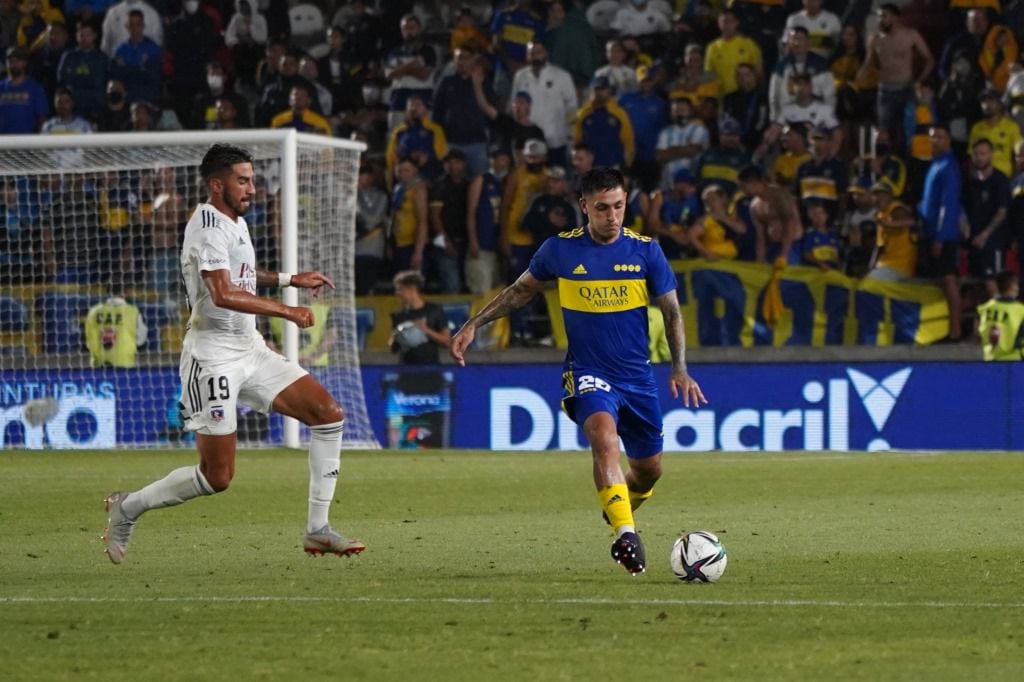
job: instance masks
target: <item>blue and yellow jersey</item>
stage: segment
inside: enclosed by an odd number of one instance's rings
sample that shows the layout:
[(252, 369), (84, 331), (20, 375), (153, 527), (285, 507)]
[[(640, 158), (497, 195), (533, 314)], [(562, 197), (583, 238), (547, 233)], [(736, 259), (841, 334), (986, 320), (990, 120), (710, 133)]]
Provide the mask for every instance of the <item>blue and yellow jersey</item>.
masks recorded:
[(557, 280), (560, 301), (568, 342), (565, 369), (572, 372), (591, 370), (598, 375), (627, 382), (645, 382), (653, 379), (648, 359), (648, 330), (647, 305), (657, 297), (676, 289), (676, 278), (657, 242), (624, 228), (618, 239), (608, 244), (600, 244), (592, 239), (587, 228), (580, 227), (547, 239), (531, 260), (529, 271), (537, 279), (543, 281)]
[(750, 155), (743, 149), (732, 149), (719, 146), (709, 148), (701, 154), (698, 160), (697, 174), (700, 186), (704, 188), (712, 184), (718, 184), (728, 196), (734, 193), (738, 186), (738, 175), (740, 170), (751, 163)]
[(635, 152), (634, 132), (628, 115), (614, 100), (610, 100), (603, 106), (597, 106), (592, 99), (577, 112), (573, 125), (575, 143), (586, 143), (593, 151), (595, 166), (627, 166), (632, 164)]
[[(877, 262), (877, 267), (889, 267), (909, 278), (915, 275), (918, 253), (916, 236), (911, 227), (883, 227), (880, 222), (876, 234), (876, 245), (882, 249)], [(902, 218), (911, 216), (910, 208), (899, 202), (894, 200), (885, 208), (877, 212), (878, 221), (890, 222), (896, 218)]]
[(397, 184), (392, 192), (391, 202), (392, 222), (390, 235), (393, 245), (397, 247), (404, 247), (416, 244), (417, 230), (422, 217), (418, 213), (414, 197), (414, 189), (422, 182), (418, 179), (409, 185), (401, 183)]
[(819, 163), (812, 158), (797, 168), (796, 183), (801, 202), (816, 199), (828, 202), (834, 206), (844, 194), (847, 187), (847, 172), (844, 165), (837, 159), (830, 157)]
[(731, 239), (729, 231), (721, 222), (709, 215), (705, 215), (702, 220), (703, 231), (699, 239), (704, 247), (713, 254), (725, 259), (735, 259), (739, 253), (736, 243)]
[(815, 261), (834, 269), (839, 269), (841, 265), (841, 243), (838, 237), (830, 231), (823, 231), (816, 229), (806, 231), (801, 244), (801, 253), (805, 256), (813, 257)]
[(533, 234), (521, 224), (529, 207), (535, 198), (543, 192), (548, 176), (548, 171), (546, 167), (539, 171), (533, 173), (524, 166), (518, 166), (512, 171), (516, 177), (515, 191), (511, 199), (507, 215), (509, 240), (512, 245), (519, 246), (534, 246)]
[(481, 191), (476, 209), (476, 230), (479, 249), (487, 251), (497, 251), (502, 191), (501, 183), (493, 173), (489, 171), (483, 174)]
[(440, 125), (429, 119), (424, 119), (419, 122), (411, 124), (404, 122), (397, 125), (391, 133), (385, 153), (387, 176), (390, 182), (399, 157), (409, 155), (417, 151), (422, 151), (432, 158), (440, 160), (447, 154), (447, 141), (444, 130)]
[(290, 109), (277, 114), (271, 121), (270, 128), (294, 128), (301, 132), (319, 133), (329, 137), (333, 135), (332, 127), (327, 119), (311, 110), (305, 110), (298, 116)]

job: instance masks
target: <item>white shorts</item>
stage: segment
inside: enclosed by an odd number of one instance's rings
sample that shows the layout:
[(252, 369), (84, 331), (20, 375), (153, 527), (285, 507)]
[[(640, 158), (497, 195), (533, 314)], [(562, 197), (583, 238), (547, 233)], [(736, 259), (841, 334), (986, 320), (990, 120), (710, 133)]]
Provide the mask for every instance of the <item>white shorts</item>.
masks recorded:
[(182, 352), (179, 371), (182, 384), (181, 410), (186, 430), (209, 435), (227, 435), (237, 431), (237, 411), (239, 402), (265, 414), (270, 412), (273, 401), (280, 392), (307, 374), (306, 370), (263, 345), (255, 350), (239, 358), (221, 362), (200, 364), (190, 353)]

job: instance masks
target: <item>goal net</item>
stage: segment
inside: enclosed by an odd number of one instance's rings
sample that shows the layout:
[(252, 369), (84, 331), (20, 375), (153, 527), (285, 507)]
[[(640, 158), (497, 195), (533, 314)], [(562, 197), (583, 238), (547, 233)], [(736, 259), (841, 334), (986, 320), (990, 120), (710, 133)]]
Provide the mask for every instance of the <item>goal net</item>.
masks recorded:
[[(256, 197), (246, 217), (260, 268), (290, 272), (320, 270), (332, 278), (337, 288), (314, 302), (306, 290), (272, 289), (259, 293), (283, 297), (287, 304), (313, 305), (318, 324), (306, 331), (279, 320), (258, 320), (265, 337), (285, 355), (304, 364), (342, 404), (347, 416), (345, 444), (352, 447), (377, 447), (365, 406), (356, 329), (353, 262), (357, 173), (362, 144), (283, 130), (0, 137), (0, 370), (0, 446), (36, 448), (92, 448), (181, 446), (192, 438), (181, 429), (178, 360), (189, 311), (178, 269), (179, 247), (185, 224), (197, 203), (206, 199), (197, 168), (211, 143), (228, 142), (248, 149), (255, 158)], [(240, 409), (239, 438), (242, 445), (298, 445), (309, 436), (292, 420)]]

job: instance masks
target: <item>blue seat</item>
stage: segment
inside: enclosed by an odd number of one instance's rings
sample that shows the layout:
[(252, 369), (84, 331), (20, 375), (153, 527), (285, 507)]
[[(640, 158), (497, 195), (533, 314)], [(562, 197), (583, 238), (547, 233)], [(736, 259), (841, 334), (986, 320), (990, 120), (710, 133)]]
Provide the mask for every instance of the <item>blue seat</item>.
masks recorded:
[(0, 332), (18, 333), (28, 331), (30, 324), (30, 316), (28, 308), (18, 300), (7, 296), (0, 296)]
[(42, 323), (42, 352), (47, 353), (66, 353), (79, 352), (85, 349), (83, 326), (82, 322), (90, 307), (99, 301), (99, 297), (76, 293), (46, 292), (37, 297), (35, 301), (36, 311)]
[(139, 351), (161, 351), (161, 333), (163, 328), (170, 324), (178, 322), (178, 310), (174, 307), (162, 302), (136, 302), (136, 306), (139, 310), (140, 314), (148, 329), (146, 343), (139, 347)]
[(453, 333), (462, 327), (469, 318), (471, 310), (471, 304), (468, 302), (459, 302), (457, 303), (443, 303), (442, 307), (447, 318), (449, 327)]
[(356, 321), (357, 343), (358, 350), (362, 351), (366, 349), (368, 336), (372, 333), (376, 323), (376, 312), (374, 308), (358, 307), (356, 310)]

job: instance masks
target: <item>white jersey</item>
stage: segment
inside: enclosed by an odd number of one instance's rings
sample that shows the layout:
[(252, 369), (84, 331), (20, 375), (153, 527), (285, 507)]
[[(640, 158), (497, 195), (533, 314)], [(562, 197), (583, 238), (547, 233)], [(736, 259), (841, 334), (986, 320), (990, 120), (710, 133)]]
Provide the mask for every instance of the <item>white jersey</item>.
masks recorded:
[(235, 222), (210, 204), (200, 203), (186, 225), (180, 261), (182, 272), (191, 309), (190, 319), (184, 341), (184, 350), (199, 361), (217, 361), (237, 358), (238, 354), (250, 351), (264, 343), (256, 328), (255, 315), (216, 306), (202, 277), (202, 271), (228, 270), (233, 284), (252, 294), (256, 293), (257, 279), (255, 253), (245, 220), (240, 217)]

